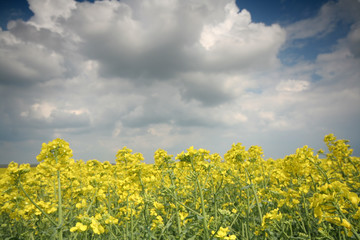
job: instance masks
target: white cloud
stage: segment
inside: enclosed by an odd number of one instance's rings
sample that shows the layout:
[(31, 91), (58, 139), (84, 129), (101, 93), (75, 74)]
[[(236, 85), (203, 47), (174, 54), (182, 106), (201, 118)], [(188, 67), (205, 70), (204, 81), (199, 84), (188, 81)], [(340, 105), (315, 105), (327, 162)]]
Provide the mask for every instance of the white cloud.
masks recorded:
[(310, 85), (311, 84), (307, 81), (299, 80), (285, 80), (287, 81), (282, 81), (276, 86), (276, 90), (282, 92), (301, 92), (308, 89)]
[[(245, 69), (260, 62), (266, 66), (278, 63), (276, 57), (277, 51), (285, 39), (285, 31), (277, 25), (269, 26), (251, 23), (250, 14), (244, 10), (239, 14), (235, 13), (239, 11), (234, 2), (214, 8), (213, 11), (204, 11), (205, 6), (195, 8), (192, 2), (182, 3), (176, 2), (168, 8), (169, 2), (165, 4), (161, 1), (154, 1), (151, 5), (144, 1), (124, 2), (117, 2), (99, 1), (92, 4), (79, 4), (73, 14), (65, 24), (82, 40), (81, 49), (82, 54), (99, 62), (101, 74), (106, 77), (128, 77), (134, 79), (163, 79), (173, 78), (175, 73), (186, 71), (199, 71), (214, 69), (222, 71)], [(217, 39), (212, 51), (206, 51), (198, 46), (205, 40), (201, 37), (207, 34), (209, 39)], [(214, 20), (219, 18), (220, 23), (214, 26), (220, 33), (210, 30)]]
[(51, 114), (56, 108), (55, 106), (49, 103), (45, 102), (43, 103), (37, 103), (32, 105), (31, 107), (31, 111), (33, 111), (33, 114), (35, 118), (49, 118)]
[(332, 2), (328, 2), (322, 6), (317, 16), (309, 19), (305, 19), (297, 22), (287, 27), (287, 32), (289, 36), (289, 39), (303, 39), (316, 36), (322, 36), (327, 34), (333, 31), (335, 27), (337, 15), (335, 5), (336, 4)]
[(211, 24), (205, 25), (201, 33), (200, 40), (201, 45), (208, 51), (212, 50), (216, 51), (217, 49), (221, 51), (226, 51), (227, 53), (234, 52), (237, 54), (241, 52), (246, 56), (254, 54), (257, 50), (265, 53), (264, 49), (268, 49), (271, 44), (277, 50), (282, 44), (285, 39), (285, 32), (277, 25), (268, 26), (258, 23), (252, 23), (250, 13), (244, 9), (238, 13), (238, 8), (234, 2), (225, 5), (225, 9), (226, 15), (224, 21), (214, 25)]
[(238, 9), (234, 2), (225, 5), (225, 18), (222, 22), (215, 24), (208, 24), (204, 26), (200, 36), (200, 43), (206, 50), (205, 57), (205, 64), (209, 67), (220, 70), (224, 69), (231, 70), (238, 69), (261, 68), (272, 67), (278, 63), (276, 55), (281, 45), (284, 43), (286, 35), (284, 30), (278, 25), (266, 26), (261, 23), (252, 23), (250, 13), (245, 9), (238, 13)]
[(46, 48), (41, 45), (25, 42), (15, 37), (7, 32), (0, 32), (0, 49), (1, 54), (0, 61), (0, 69), (1, 71), (0, 76), (3, 82), (7, 82), (9, 84), (15, 84), (22, 83), (24, 84), (47, 80), (52, 78), (61, 76), (64, 72), (63, 63), (63, 57), (55, 52)]
[[(113, 160), (117, 149), (125, 145), (145, 154), (150, 163), (153, 152), (158, 148), (167, 148), (173, 155), (192, 145), (223, 151), (235, 141), (245, 140), (245, 144), (265, 144), (270, 156), (278, 143), (288, 147), (290, 137), (295, 145), (296, 134), (302, 135), (302, 139), (319, 137), (320, 142), (324, 134), (337, 129), (342, 133), (354, 134), (348, 127), (358, 122), (360, 114), (354, 104), (359, 101), (359, 80), (358, 25), (354, 24), (346, 38), (338, 41), (331, 51), (318, 55), (315, 61), (300, 61), (292, 66), (284, 66), (279, 59), (279, 52), (287, 40), (301, 39), (328, 33), (344, 15), (340, 10), (333, 16), (336, 9), (349, 9), (350, 0), (325, 5), (315, 18), (301, 21), (285, 29), (279, 25), (268, 25), (252, 22), (250, 12), (243, 10), (239, 12), (234, 1), (180, 1), (140, 0), (80, 2), (66, 1), (59, 6), (57, 1), (33, 1), (29, 2), (35, 15), (28, 22), (16, 21), (9, 24), (9, 31), (0, 31), (0, 93), (2, 97), (0, 104), (0, 129), (1, 151), (9, 149), (9, 141), (20, 142), (27, 146), (34, 145), (29, 139), (39, 143), (51, 140), (51, 137), (60, 136), (69, 141), (81, 158), (99, 158), (103, 160)], [(357, 16), (350, 14), (353, 22)], [(314, 82), (313, 75), (319, 78)]]
[(274, 121), (275, 119), (275, 113), (270, 111), (260, 111), (259, 114), (260, 117), (265, 120), (270, 121)]
[(230, 126), (242, 124), (248, 121), (248, 117), (244, 114), (240, 112), (228, 112), (223, 114), (221, 119), (223, 123)]
[(32, 25), (33, 24), (39, 28), (47, 28), (53, 31), (62, 32), (63, 30), (60, 24), (61, 21), (66, 19), (71, 16), (72, 12), (76, 7), (76, 2), (72, 0), (64, 0), (60, 1), (48, 0), (28, 0), (30, 10), (35, 14), (29, 21)]
[(356, 25), (355, 25), (352, 29), (348, 36), (347, 40), (349, 45), (349, 49), (351, 53), (352, 53), (354, 57), (359, 58), (360, 56), (360, 23)]
[[(236, 31), (246, 30), (251, 22), (251, 18), (249, 12), (243, 9), (239, 14), (238, 12), (238, 8), (233, 1), (232, 3), (228, 3), (225, 7), (226, 16), (224, 21), (214, 26), (212, 25), (205, 25), (201, 34), (200, 39), (201, 44), (205, 49), (210, 50), (216, 44), (221, 41), (233, 41), (235, 36), (235, 41), (240, 39), (236, 39), (236, 35), (231, 33), (236, 22), (238, 25)], [(241, 23), (239, 20), (237, 19), (241, 19)]]
[(341, 21), (352, 23), (360, 20), (359, 14), (360, 8), (360, 4), (355, 0), (341, 0), (336, 2), (330, 1), (322, 6), (318, 14), (314, 17), (302, 20), (290, 25), (286, 27), (286, 31), (288, 35), (288, 40), (304, 39), (314, 37), (322, 37), (332, 32), (336, 29), (336, 25)]

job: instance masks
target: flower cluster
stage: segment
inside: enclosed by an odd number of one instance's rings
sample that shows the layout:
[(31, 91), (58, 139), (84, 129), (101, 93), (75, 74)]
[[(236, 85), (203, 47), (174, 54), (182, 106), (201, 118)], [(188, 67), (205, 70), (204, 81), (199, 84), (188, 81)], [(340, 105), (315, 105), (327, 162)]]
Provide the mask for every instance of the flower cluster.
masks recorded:
[(44, 143), (42, 144), (42, 148), (40, 154), (36, 157), (39, 162), (40, 162), (44, 161), (50, 165), (57, 166), (55, 167), (59, 169), (62, 166), (67, 166), (71, 157), (73, 156), (72, 151), (69, 146), (69, 143), (62, 139), (58, 138), (54, 140), (49, 142), (48, 144)]

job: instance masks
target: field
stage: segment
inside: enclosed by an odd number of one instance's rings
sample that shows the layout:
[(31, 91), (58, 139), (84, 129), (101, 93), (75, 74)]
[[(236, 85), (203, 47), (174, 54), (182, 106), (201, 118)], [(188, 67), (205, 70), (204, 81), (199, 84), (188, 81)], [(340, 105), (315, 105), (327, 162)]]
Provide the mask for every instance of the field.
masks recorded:
[(120, 149), (116, 155), (116, 164), (94, 160), (85, 161), (72, 159), (72, 151), (67, 142), (61, 139), (56, 139), (42, 146), (40, 153), (37, 157), (39, 164), (31, 169), (29, 164), (10, 163), (7, 169), (1, 169), (0, 191), (0, 239), (191, 239), (360, 239), (360, 172), (360, 158), (352, 155), (352, 150), (347, 140), (339, 140), (331, 134), (324, 137), (328, 150), (315, 152), (307, 146), (300, 148), (293, 154), (277, 160), (270, 159), (264, 160), (261, 148), (254, 145), (247, 149), (239, 143), (233, 144), (228, 152), (222, 157), (216, 153), (212, 154), (207, 150), (190, 148), (174, 157), (161, 148), (154, 153), (155, 164), (144, 164), (141, 153), (134, 153), (126, 147)]

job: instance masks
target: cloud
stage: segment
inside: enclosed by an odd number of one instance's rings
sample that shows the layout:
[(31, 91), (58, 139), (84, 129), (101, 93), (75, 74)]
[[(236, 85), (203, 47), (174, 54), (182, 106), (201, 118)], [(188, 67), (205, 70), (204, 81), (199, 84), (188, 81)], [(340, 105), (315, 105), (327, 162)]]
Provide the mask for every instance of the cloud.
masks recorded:
[(228, 87), (226, 83), (228, 76), (222, 74), (218, 75), (212, 74), (205, 74), (201, 72), (194, 73), (188, 73), (181, 76), (181, 86), (179, 86), (181, 90), (181, 96), (185, 101), (189, 101), (194, 100), (200, 103), (204, 106), (214, 106), (233, 100), (235, 96), (233, 90)]
[(29, 23), (34, 25), (38, 28), (52, 29), (52, 31), (61, 32), (63, 30), (59, 22), (66, 19), (71, 16), (72, 10), (76, 8), (76, 2), (72, 0), (64, 0), (60, 2), (56, 1), (48, 0), (28, 0), (30, 10), (34, 13), (34, 16), (30, 19)]
[[(52, 112), (56, 107), (50, 104), (45, 102), (40, 104), (38, 103), (31, 105), (31, 111), (33, 116), (34, 114), (34, 118), (41, 118), (39, 119), (46, 118), (44, 119), (49, 118)], [(21, 112), (20, 116), (21, 115), (23, 117), (27, 117), (29, 116), (29, 112)]]
[[(355, 103), (359, 102), (359, 33), (355, 12), (345, 16), (345, 9), (356, 8), (353, 1), (348, 0), (325, 4), (316, 16), (284, 27), (277, 24), (269, 25), (252, 22), (250, 12), (244, 9), (240, 11), (234, 1), (203, 1), (149, 0), (77, 2), (68, 0), (63, 2), (31, 0), (29, 4), (34, 16), (28, 21), (11, 21), (7, 31), (0, 31), (0, 92), (2, 100), (0, 104), (0, 152), (6, 152), (17, 144), (27, 151), (11, 151), (0, 160), (25, 159), (26, 154), (35, 156), (43, 143), (55, 137), (63, 137), (71, 143), (76, 158), (110, 160), (114, 159), (116, 150), (125, 145), (143, 153), (149, 163), (156, 148), (165, 148), (173, 155), (193, 145), (222, 153), (234, 142), (241, 141), (245, 144), (264, 144), (268, 155), (278, 157), (282, 154), (281, 149), (296, 149), (302, 143), (317, 138), (319, 142), (325, 134), (336, 131), (345, 136), (356, 137), (351, 127), (358, 122), (360, 113)], [(336, 29), (337, 22), (344, 18), (351, 26), (346, 36), (337, 40), (331, 50), (317, 54), (314, 60), (303, 59), (292, 66), (282, 65), (280, 51), (290, 46), (285, 42), (323, 36)], [(35, 145), (39, 148), (28, 153)]]
[(61, 76), (64, 71), (62, 64), (63, 60), (64, 60), (62, 56), (40, 45), (22, 41), (17, 37), (6, 31), (4, 32), (0, 32), (0, 39), (1, 37), (0, 48), (2, 49), (0, 61), (0, 76), (2, 80), (2, 83), (11, 84), (32, 84), (38, 81), (43, 81)]
[(337, 7), (336, 3), (332, 2), (328, 2), (322, 6), (317, 16), (299, 21), (287, 27), (286, 30), (288, 34), (288, 38), (292, 40), (297, 39), (305, 39), (311, 37), (319, 37), (324, 36), (334, 30), (336, 26), (335, 26), (338, 19), (336, 6)]
[(349, 49), (351, 53), (352, 53), (354, 57), (359, 58), (360, 56), (360, 24), (356, 25), (355, 25), (349, 34), (347, 40), (349, 45)]
[(352, 23), (360, 20), (358, 13), (360, 9), (360, 5), (358, 1), (354, 0), (340, 0), (342, 1), (334, 2), (330, 1), (322, 6), (318, 14), (312, 18), (302, 20), (290, 25), (286, 27), (286, 31), (290, 40), (303, 39), (314, 37), (318, 38), (323, 37), (332, 32), (336, 30), (337, 24), (341, 21), (348, 23)]
[[(175, 78), (178, 72), (205, 71), (212, 69), (219, 71), (228, 71), (248, 68), (255, 61), (260, 59), (266, 65), (276, 64), (276, 52), (285, 39), (285, 32), (277, 25), (269, 26), (251, 23), (250, 14), (244, 10), (239, 14), (237, 14), (238, 9), (233, 1), (213, 11), (205, 11), (206, 6), (195, 8), (192, 3), (186, 4), (175, 1), (170, 7), (161, 1), (154, 1), (150, 6), (148, 3), (135, 1), (136, 3), (99, 1), (92, 4), (79, 4), (74, 13), (67, 22), (69, 28), (82, 39), (81, 52), (88, 57), (99, 62), (100, 66), (100, 74), (105, 77), (126, 77), (139, 80), (144, 83), (143, 79), (152, 80)], [(221, 22), (214, 27), (222, 34), (213, 33), (212, 26), (210, 20), (215, 17), (219, 18)], [(203, 44), (205, 35), (209, 41), (216, 35), (217, 40), (213, 43), (212, 50)], [(136, 4), (136, 8), (131, 8), (131, 4)]]
[(305, 90), (309, 88), (310, 83), (308, 81), (298, 80), (288, 80), (286, 81), (282, 81), (277, 85), (276, 90), (282, 92), (300, 92)]

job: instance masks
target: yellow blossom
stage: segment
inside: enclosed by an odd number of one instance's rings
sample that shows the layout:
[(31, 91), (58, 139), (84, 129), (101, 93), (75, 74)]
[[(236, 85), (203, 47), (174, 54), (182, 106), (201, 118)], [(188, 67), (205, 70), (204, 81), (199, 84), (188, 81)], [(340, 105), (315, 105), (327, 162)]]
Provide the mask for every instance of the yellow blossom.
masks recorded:
[(70, 232), (81, 231), (82, 231), (82, 232), (87, 230), (87, 226), (82, 224), (81, 222), (77, 222), (75, 227), (72, 227), (70, 230)]
[(100, 234), (104, 233), (105, 230), (103, 226), (94, 218), (93, 218), (90, 225), (92, 229), (95, 234)]

